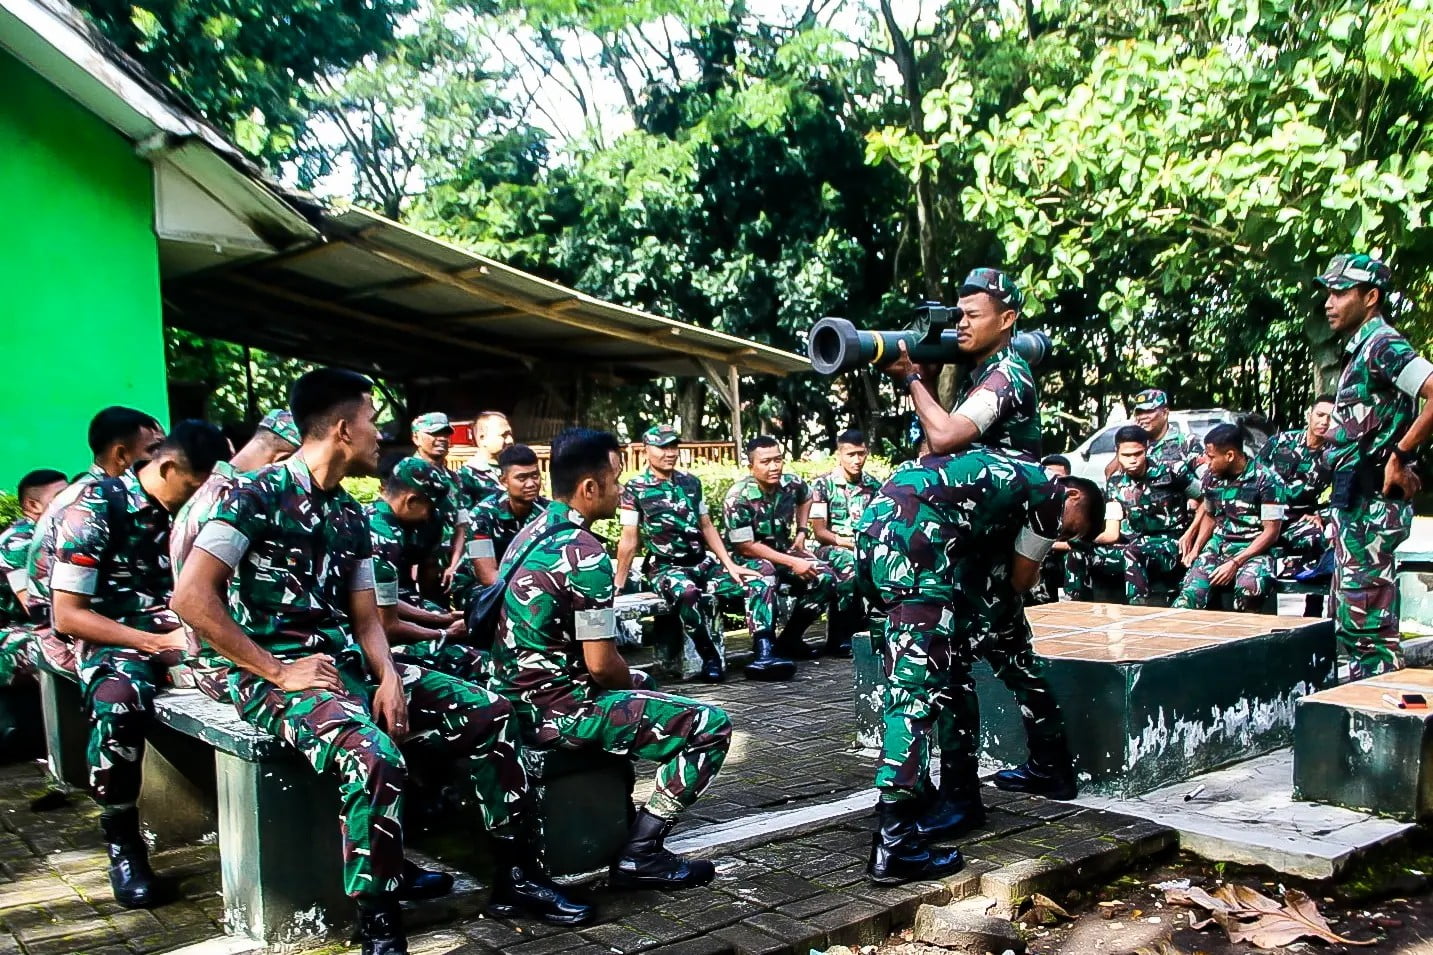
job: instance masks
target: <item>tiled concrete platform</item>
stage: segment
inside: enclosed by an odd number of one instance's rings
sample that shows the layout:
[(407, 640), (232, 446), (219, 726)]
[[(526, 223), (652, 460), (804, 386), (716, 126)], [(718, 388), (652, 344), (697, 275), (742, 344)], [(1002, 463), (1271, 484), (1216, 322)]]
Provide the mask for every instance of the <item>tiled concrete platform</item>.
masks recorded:
[(1134, 798), (1125, 799), (1096, 796), (1080, 797), (1078, 805), (1130, 814), (1177, 830), (1181, 848), (1212, 860), (1267, 866), (1287, 874), (1313, 879), (1334, 878), (1362, 854), (1414, 832), (1415, 826), (1337, 807), (1293, 800), (1293, 751), (1285, 749)]

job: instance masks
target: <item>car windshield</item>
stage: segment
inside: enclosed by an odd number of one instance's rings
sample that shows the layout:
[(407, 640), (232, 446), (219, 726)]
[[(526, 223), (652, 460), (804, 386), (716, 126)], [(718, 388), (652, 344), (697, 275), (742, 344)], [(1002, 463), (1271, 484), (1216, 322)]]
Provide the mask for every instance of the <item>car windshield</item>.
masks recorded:
[(1225, 419), (1217, 416), (1201, 416), (1185, 419), (1181, 422), (1183, 430), (1201, 439), (1213, 428), (1218, 425), (1224, 423)]
[(1119, 428), (1110, 428), (1099, 434), (1089, 446), (1089, 454), (1106, 454), (1115, 452), (1115, 434)]

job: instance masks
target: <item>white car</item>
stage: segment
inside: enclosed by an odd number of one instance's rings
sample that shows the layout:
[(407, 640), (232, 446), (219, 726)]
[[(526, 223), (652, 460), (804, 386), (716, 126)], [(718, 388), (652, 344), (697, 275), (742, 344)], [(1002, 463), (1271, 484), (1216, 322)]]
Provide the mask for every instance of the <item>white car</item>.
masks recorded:
[[(1201, 410), (1171, 411), (1169, 415), (1169, 427), (1180, 433), (1194, 435), (1200, 439), (1215, 426), (1225, 423), (1243, 423), (1250, 439), (1245, 451), (1251, 456), (1255, 456), (1268, 440), (1268, 434), (1238, 413), (1224, 409), (1205, 409)], [(1136, 423), (1132, 419), (1108, 425), (1087, 438), (1081, 445), (1064, 455), (1070, 460), (1073, 475), (1087, 478), (1104, 487), (1105, 469), (1115, 455), (1115, 434), (1121, 427)]]

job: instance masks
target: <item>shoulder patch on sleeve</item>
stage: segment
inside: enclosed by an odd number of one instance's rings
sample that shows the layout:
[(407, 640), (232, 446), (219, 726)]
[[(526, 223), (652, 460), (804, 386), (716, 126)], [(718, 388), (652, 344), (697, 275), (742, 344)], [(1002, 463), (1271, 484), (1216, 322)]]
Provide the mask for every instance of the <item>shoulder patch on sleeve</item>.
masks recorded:
[(739, 543), (754, 542), (754, 529), (748, 525), (743, 527), (728, 527), (728, 538), (733, 543)]
[(250, 543), (249, 538), (231, 524), (219, 521), (209, 521), (202, 526), (194, 542), (193, 546), (204, 550), (223, 562), (231, 568), (235, 568), (248, 549)]
[(617, 632), (617, 622), (615, 610), (610, 608), (576, 611), (574, 615), (574, 636), (577, 641), (582, 642), (615, 639)]
[(1395, 387), (1408, 396), (1416, 398), (1423, 384), (1433, 372), (1433, 364), (1421, 356), (1416, 356), (1407, 363), (1395, 380)]
[(979, 433), (984, 434), (997, 420), (999, 413), (999, 398), (994, 392), (982, 388), (972, 394), (952, 412), (967, 418), (974, 423)]
[(638, 526), (640, 516), (638, 511), (634, 509), (623, 508), (619, 510), (619, 520), (620, 526), (627, 527), (633, 527)]
[(1044, 560), (1054, 543), (1053, 539), (1043, 537), (1032, 528), (1027, 526), (1021, 529), (1015, 543), (1015, 549), (1016, 553), (1038, 563)]
[(348, 590), (352, 592), (375, 589), (375, 578), (372, 558), (365, 558), (358, 563), (353, 572), (350, 580)]

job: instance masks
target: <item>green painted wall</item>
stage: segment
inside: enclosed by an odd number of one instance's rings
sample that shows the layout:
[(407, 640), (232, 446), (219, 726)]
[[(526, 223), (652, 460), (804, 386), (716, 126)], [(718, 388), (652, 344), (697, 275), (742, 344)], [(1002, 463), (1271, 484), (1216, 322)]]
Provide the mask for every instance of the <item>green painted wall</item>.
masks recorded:
[(0, 52), (0, 162), (0, 196), (8, 223), (0, 232), (0, 351), (4, 380), (0, 395), (0, 489), (11, 492), (22, 473), (37, 467), (55, 467), (72, 474), (89, 464), (86, 431), (89, 418), (104, 405), (125, 404), (147, 411), (165, 422), (168, 418), (157, 243), (152, 230), (153, 188), (150, 167), (135, 156), (128, 142), (6, 53)]

